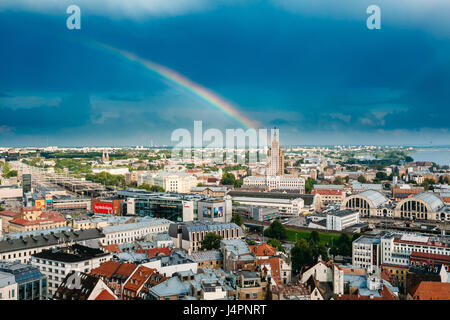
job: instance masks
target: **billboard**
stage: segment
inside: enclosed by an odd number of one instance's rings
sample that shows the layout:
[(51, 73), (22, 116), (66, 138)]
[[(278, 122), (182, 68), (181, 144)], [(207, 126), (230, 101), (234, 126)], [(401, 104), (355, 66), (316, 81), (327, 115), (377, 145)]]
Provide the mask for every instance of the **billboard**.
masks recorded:
[(96, 202), (98, 203), (94, 203), (93, 210), (94, 213), (113, 214), (113, 203), (104, 203)]
[(205, 217), (210, 218), (212, 215), (211, 208), (209, 207), (205, 207), (207, 206), (203, 207), (203, 217)]
[(223, 217), (223, 207), (215, 207), (213, 208), (214, 214), (214, 218)]
[(41, 209), (45, 208), (45, 200), (41, 199), (43, 200), (35, 200), (35, 207), (39, 209)]

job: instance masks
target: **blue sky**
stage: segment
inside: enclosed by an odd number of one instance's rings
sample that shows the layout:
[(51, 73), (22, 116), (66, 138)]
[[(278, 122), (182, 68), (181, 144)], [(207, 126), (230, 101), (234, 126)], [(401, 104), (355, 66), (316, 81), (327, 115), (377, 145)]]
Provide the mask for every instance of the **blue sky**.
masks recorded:
[[(445, 0), (356, 1), (248, 0), (213, 1), (199, 0), (59, 1), (3, 0), (0, 4), (0, 146), (91, 145), (148, 145), (151, 139), (156, 143), (169, 145), (171, 132), (178, 128), (193, 129), (193, 120), (203, 120), (204, 128), (238, 128), (239, 124), (188, 92), (166, 81), (140, 66), (100, 49), (85, 45), (89, 41), (99, 41), (130, 52), (173, 69), (230, 101), (249, 118), (257, 120), (264, 128), (279, 126), (282, 144), (449, 144), (450, 102), (450, 2)], [(381, 7), (381, 30), (367, 30), (366, 25), (366, 7), (375, 3)], [(81, 30), (67, 30), (66, 25), (66, 7), (76, 3), (81, 9)]]

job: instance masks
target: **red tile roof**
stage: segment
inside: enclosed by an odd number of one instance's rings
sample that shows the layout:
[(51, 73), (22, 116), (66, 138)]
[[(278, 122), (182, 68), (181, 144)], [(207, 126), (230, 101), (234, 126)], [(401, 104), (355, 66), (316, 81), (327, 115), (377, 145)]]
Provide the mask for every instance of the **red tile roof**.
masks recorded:
[(117, 271), (116, 269), (115, 275), (119, 275), (125, 277), (129, 277), (133, 272), (136, 269), (137, 265), (129, 263), (122, 263), (118, 269)]
[(412, 296), (414, 300), (450, 300), (450, 283), (435, 282), (429, 281), (421, 281), (412, 291)]
[(275, 248), (265, 243), (260, 244), (262, 245), (253, 246), (249, 246), (251, 252), (255, 254), (255, 256), (274, 256), (276, 253), (277, 252)]
[(337, 189), (316, 189), (312, 191), (311, 190), (311, 194), (329, 195), (342, 195), (343, 190), (341, 189), (335, 190)]
[(115, 296), (111, 294), (108, 290), (104, 289), (94, 300), (118, 300)]
[(171, 252), (170, 248), (166, 248), (168, 247), (164, 248), (160, 248), (144, 249), (139, 249), (135, 251), (138, 253), (146, 253), (148, 258), (151, 258), (157, 256), (165, 255), (169, 255)]
[(41, 211), (41, 210), (35, 207), (22, 207), (21, 211), (23, 212), (26, 211)]
[(19, 212), (15, 212), (10, 210), (2, 210), (4, 211), (0, 211), (0, 217), (1, 215), (5, 216), (14, 217), (19, 215)]
[(132, 291), (137, 292), (150, 277), (152, 274), (157, 272), (156, 269), (150, 268), (148, 268), (144, 266), (139, 266), (138, 268), (133, 274), (130, 279), (128, 279), (124, 286), (124, 289)]
[(121, 264), (121, 263), (113, 261), (108, 261), (100, 264), (100, 266), (96, 268), (91, 270), (90, 274), (92, 274), (102, 276), (107, 278), (111, 278), (119, 268)]
[(121, 250), (118, 244), (112, 244), (108, 245), (104, 245), (103, 248), (109, 252), (112, 253), (121, 253)]
[(272, 277), (278, 285), (282, 285), (281, 275), (280, 266), (281, 263), (280, 258), (276, 257), (271, 257), (273, 258), (265, 259), (261, 259), (257, 260), (257, 265), (261, 266), (262, 265), (269, 264), (271, 269), (271, 275)]
[(24, 226), (32, 225), (36, 225), (50, 223), (65, 222), (66, 220), (59, 212), (53, 211), (46, 211), (48, 212), (43, 212), (42, 211), (37, 220), (27, 220), (20, 217), (17, 217), (8, 222), (11, 223)]

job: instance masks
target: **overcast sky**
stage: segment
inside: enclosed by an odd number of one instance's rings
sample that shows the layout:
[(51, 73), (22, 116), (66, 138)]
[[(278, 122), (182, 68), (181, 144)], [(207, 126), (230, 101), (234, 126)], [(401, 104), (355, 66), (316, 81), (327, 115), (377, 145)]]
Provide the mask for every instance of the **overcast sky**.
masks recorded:
[[(97, 41), (130, 52), (176, 71), (234, 104), (246, 117), (258, 121), (263, 128), (280, 127), (281, 144), (391, 144), (426, 145), (450, 144), (450, 0), (349, 0), (343, 1), (321, 0), (226, 0), (153, 0), (101, 1), (1, 0), (0, 8), (0, 146), (150, 145), (150, 140), (159, 144), (170, 144), (170, 133), (177, 128), (193, 129), (193, 120), (203, 120), (204, 128), (239, 128), (240, 124), (185, 90), (137, 64), (87, 43)], [(381, 30), (370, 30), (366, 28), (367, 6), (377, 4), (381, 9)], [(76, 3), (81, 9), (81, 30), (66, 29), (67, 7)]]

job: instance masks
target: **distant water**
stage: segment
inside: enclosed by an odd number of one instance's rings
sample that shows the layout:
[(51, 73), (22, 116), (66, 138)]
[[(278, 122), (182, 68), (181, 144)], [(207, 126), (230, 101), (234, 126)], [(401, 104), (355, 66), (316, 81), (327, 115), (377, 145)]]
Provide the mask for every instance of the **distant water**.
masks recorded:
[(428, 149), (420, 149), (413, 153), (409, 154), (414, 160), (415, 161), (431, 161), (436, 163), (439, 165), (450, 165), (450, 148), (438, 148), (434, 149), (430, 148), (430, 149), (426, 148)]

